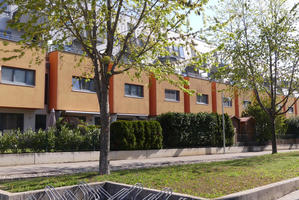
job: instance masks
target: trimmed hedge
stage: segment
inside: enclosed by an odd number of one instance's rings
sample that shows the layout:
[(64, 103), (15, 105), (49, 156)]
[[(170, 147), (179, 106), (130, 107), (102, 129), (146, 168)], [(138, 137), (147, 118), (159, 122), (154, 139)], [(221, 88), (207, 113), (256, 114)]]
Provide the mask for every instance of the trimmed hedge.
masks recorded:
[(10, 152), (14, 153), (23, 152), (42, 152), (65, 151), (76, 151), (95, 150), (99, 150), (99, 136), (100, 132), (98, 127), (92, 125), (86, 126), (79, 126), (73, 129), (69, 128), (67, 124), (62, 124), (57, 128), (52, 128), (45, 131), (41, 130), (35, 132), (31, 130), (27, 130), (23, 132), (19, 130), (12, 130), (3, 134), (0, 131), (0, 153)]
[[(170, 112), (158, 116), (157, 120), (159, 121), (163, 130), (163, 148), (189, 148), (207, 146), (223, 146), (222, 125), (222, 115), (211, 113), (196, 113), (198, 114), (188, 113), (189, 114), (183, 113)], [(227, 114), (225, 114), (226, 134), (226, 145), (229, 146), (233, 144), (234, 129), (231, 120)]]
[(286, 120), (287, 129), (286, 134), (289, 135), (293, 135), (299, 137), (299, 117), (293, 117)]
[(162, 149), (162, 141), (163, 137), (162, 133), (162, 129), (158, 121), (127, 121), (119, 120), (111, 124), (110, 131), (110, 140), (111, 150), (135, 150)]

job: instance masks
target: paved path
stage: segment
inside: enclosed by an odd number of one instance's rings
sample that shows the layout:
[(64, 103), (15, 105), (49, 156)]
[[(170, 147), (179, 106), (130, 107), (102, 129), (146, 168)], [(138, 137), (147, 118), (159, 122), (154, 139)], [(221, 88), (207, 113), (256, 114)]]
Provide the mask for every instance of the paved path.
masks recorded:
[[(125, 169), (129, 169), (144, 168), (165, 166), (198, 163), (204, 162), (221, 161), (227, 160), (240, 159), (255, 156), (263, 155), (272, 153), (269, 151), (262, 152), (247, 152), (243, 153), (223, 154), (207, 155), (193, 156), (177, 157), (157, 158), (147, 159), (125, 160), (111, 161), (110, 164), (113, 171)], [(98, 162), (78, 162), (76, 163), (47, 164), (30, 165), (1, 167), (0, 168), (0, 180), (16, 179), (33, 177), (50, 176), (65, 174), (84, 172), (97, 171), (98, 169)], [(281, 150), (278, 152), (291, 152), (288, 150)], [(290, 150), (293, 151), (299, 151), (299, 150)]]
[(279, 200), (299, 200), (299, 190), (296, 191), (291, 193), (285, 196), (278, 199)]

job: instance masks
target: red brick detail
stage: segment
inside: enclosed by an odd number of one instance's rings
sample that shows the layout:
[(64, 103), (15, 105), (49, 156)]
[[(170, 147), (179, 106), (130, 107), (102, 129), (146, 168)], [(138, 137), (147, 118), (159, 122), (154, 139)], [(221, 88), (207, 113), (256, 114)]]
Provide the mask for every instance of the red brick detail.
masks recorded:
[(149, 78), (149, 112), (150, 116), (157, 116), (157, 90), (156, 92), (157, 86), (157, 82), (155, 76), (152, 74)]
[(239, 118), (240, 117), (239, 106), (239, 98), (238, 91), (236, 88), (234, 92), (235, 107), (235, 116)]
[[(184, 92), (184, 112), (186, 113), (190, 113), (190, 95), (188, 93)], [(189, 85), (185, 85), (184, 88), (186, 89), (190, 89), (190, 86)], [(191, 79), (188, 77), (184, 77), (185, 80), (189, 81)]]
[(217, 97), (216, 86), (216, 82), (212, 82), (211, 85), (212, 99), (212, 111), (213, 113), (217, 113)]

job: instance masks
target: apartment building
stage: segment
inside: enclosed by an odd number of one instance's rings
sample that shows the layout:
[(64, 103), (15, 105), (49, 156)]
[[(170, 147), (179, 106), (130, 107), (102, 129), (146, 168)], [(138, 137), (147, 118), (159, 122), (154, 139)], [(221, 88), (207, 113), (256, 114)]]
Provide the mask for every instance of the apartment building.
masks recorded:
[[(21, 33), (6, 28), (6, 21), (12, 16), (13, 8), (8, 8), (7, 13), (0, 17), (0, 49), (5, 51), (0, 51), (0, 131), (19, 128), (20, 130), (46, 128), (50, 110), (54, 108), (57, 118), (62, 116), (70, 120), (79, 119), (91, 124), (99, 124), (99, 105), (93, 82), (93, 74), (91, 64), (87, 58), (80, 62), (80, 67), (76, 66), (80, 59), (80, 50), (74, 46), (68, 46), (63, 53), (55, 50), (47, 52), (26, 50), (25, 55), (19, 58), (3, 61), (2, 58), (8, 57), (14, 54), (7, 52), (18, 48), (16, 43), (19, 39)], [(189, 81), (190, 85), (186, 87), (196, 91), (195, 95), (188, 95), (166, 82), (161, 82), (150, 76), (144, 75), (138, 80), (132, 79), (130, 75), (125, 73), (113, 76), (110, 81), (109, 103), (111, 116), (115, 119), (146, 119), (167, 112), (184, 112), (188, 113), (207, 112), (222, 112), (222, 102), (224, 106), (224, 112), (230, 115), (239, 117), (244, 109), (252, 102), (252, 92), (244, 94), (237, 91), (229, 92), (224, 90), (229, 86), (221, 82), (210, 81), (207, 73), (199, 71), (191, 73), (187, 72), (181, 75)], [(192, 55), (191, 50), (181, 46), (170, 48), (177, 53), (180, 60)], [(299, 103), (298, 101), (286, 115), (288, 117), (297, 116)], [(200, 50), (207, 49), (204, 43), (198, 41)], [(42, 58), (40, 63), (33, 62), (36, 57)], [(291, 105), (292, 98), (286, 108)], [(134, 75), (134, 70), (128, 72)]]

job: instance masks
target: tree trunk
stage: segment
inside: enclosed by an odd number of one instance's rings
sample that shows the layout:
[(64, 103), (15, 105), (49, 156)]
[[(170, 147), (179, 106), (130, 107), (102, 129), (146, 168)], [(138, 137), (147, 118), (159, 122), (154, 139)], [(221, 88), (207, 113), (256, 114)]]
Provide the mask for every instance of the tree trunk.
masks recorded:
[(278, 153), (277, 152), (277, 144), (276, 140), (275, 127), (275, 117), (273, 117), (271, 115), (271, 125), (272, 141), (272, 154)]
[(100, 109), (101, 130), (100, 137), (100, 149), (99, 170), (99, 174), (102, 175), (106, 174), (110, 174), (110, 170), (109, 161), (108, 155), (110, 150), (110, 121), (109, 108), (108, 101), (109, 91), (108, 89), (109, 87), (107, 83), (102, 83), (105, 81), (102, 81), (101, 88), (100, 103), (99, 101)]

